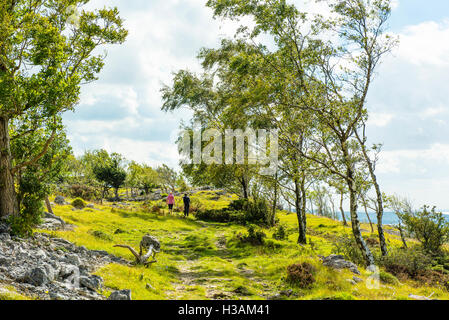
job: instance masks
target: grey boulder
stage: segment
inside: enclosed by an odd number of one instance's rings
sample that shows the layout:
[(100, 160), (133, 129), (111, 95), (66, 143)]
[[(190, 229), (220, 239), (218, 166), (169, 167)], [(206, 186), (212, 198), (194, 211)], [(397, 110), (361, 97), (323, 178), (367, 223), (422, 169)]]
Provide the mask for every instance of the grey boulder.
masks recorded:
[(109, 296), (108, 300), (132, 300), (131, 297), (131, 290), (117, 290), (119, 291), (115, 291)]

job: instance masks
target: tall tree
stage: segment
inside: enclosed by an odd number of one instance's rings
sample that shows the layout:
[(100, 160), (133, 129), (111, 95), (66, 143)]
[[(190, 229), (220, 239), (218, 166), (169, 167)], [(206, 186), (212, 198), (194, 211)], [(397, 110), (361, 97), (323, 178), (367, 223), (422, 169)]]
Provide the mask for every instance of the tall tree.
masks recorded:
[(124, 29), (117, 9), (102, 9), (91, 12), (82, 10), (78, 21), (72, 21), (73, 7), (81, 9), (89, 0), (62, 0), (58, 1), (46, 0), (1, 0), (0, 5), (0, 180), (0, 217), (18, 213), (14, 179), (19, 171), (34, 164), (47, 153), (49, 146), (56, 137), (56, 129), (52, 131), (41, 151), (29, 159), (14, 159), (11, 150), (10, 126), (13, 120), (26, 116), (31, 122), (48, 121), (68, 110), (73, 110), (79, 99), (81, 84), (94, 81), (102, 68), (105, 56), (94, 54), (96, 48), (108, 44), (123, 43), (128, 32)]
[[(354, 136), (354, 131), (359, 129), (367, 115), (366, 98), (373, 79), (375, 69), (383, 55), (391, 50), (395, 42), (385, 32), (385, 27), (391, 11), (389, 0), (336, 0), (327, 2), (333, 14), (330, 18), (319, 16), (309, 20), (306, 14), (298, 11), (296, 7), (281, 0), (264, 1), (257, 0), (228, 1), (224, 0), (209, 0), (207, 5), (212, 7), (216, 16), (236, 19), (248, 15), (254, 22), (253, 26), (240, 28), (237, 36), (241, 41), (253, 44), (260, 52), (258, 66), (272, 69), (270, 74), (278, 76), (266, 79), (275, 86), (284, 90), (276, 90), (279, 109), (283, 112), (288, 109), (304, 110), (313, 116), (310, 123), (315, 130), (311, 143), (313, 147), (306, 153), (298, 145), (296, 148), (301, 156), (315, 162), (346, 183), (348, 190), (353, 234), (367, 265), (372, 265), (374, 261), (373, 255), (363, 239), (357, 212), (357, 197), (361, 182), (361, 175), (359, 171), (363, 169), (364, 160), (360, 144)], [(268, 45), (261, 42), (261, 34), (271, 37), (272, 43)], [(248, 63), (242, 64), (237, 60), (232, 62), (242, 68), (252, 67)], [(252, 87), (258, 87), (257, 82)]]

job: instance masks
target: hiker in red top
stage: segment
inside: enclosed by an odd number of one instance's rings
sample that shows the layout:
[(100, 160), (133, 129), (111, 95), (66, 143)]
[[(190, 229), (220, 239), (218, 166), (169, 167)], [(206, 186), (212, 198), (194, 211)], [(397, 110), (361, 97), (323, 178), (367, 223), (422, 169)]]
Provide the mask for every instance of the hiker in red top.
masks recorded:
[(172, 192), (171, 191), (167, 198), (167, 202), (169, 210), (169, 214), (172, 214), (173, 212), (173, 208), (175, 201), (175, 200), (174, 196)]

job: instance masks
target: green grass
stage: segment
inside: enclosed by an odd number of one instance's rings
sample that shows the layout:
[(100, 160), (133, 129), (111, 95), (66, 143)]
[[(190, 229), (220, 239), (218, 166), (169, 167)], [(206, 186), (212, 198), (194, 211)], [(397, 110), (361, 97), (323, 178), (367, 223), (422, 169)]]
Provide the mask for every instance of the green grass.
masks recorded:
[[(128, 244), (137, 248), (141, 237), (147, 233), (157, 237), (161, 242), (162, 250), (157, 256), (157, 262), (148, 268), (127, 266), (112, 264), (100, 268), (96, 273), (105, 279), (105, 289), (103, 293), (107, 296), (111, 291), (119, 289), (131, 289), (133, 299), (209, 299), (216, 298), (239, 299), (265, 299), (284, 290), (292, 289), (293, 293), (288, 299), (405, 299), (410, 294), (428, 296), (433, 293), (433, 298), (442, 299), (449, 299), (449, 293), (438, 288), (421, 286), (413, 281), (403, 283), (397, 282), (389, 278), (381, 284), (379, 289), (369, 289), (364, 281), (354, 285), (349, 282), (353, 275), (349, 270), (337, 271), (322, 266), (317, 255), (329, 255), (333, 247), (332, 240), (335, 236), (351, 232), (350, 227), (344, 227), (338, 222), (325, 218), (308, 215), (308, 224), (310, 244), (303, 246), (296, 244), (297, 236), (297, 215), (279, 211), (278, 216), (287, 229), (288, 239), (281, 241), (270, 239), (275, 229), (263, 229), (273, 245), (269, 247), (245, 245), (236, 240), (236, 233), (246, 232), (246, 228), (238, 225), (197, 221), (193, 218), (183, 219), (180, 212), (173, 216), (166, 216), (167, 210), (163, 209), (161, 215), (145, 212), (140, 203), (133, 203), (125, 209), (113, 209), (107, 204), (95, 206), (101, 210), (84, 209), (80, 211), (72, 211), (70, 205), (54, 207), (55, 214), (77, 227), (72, 231), (51, 232), (56, 236), (62, 237), (79, 245), (83, 245), (90, 249), (104, 250), (132, 261), (133, 257), (127, 249), (113, 248), (113, 244)], [(304, 261), (312, 263), (316, 267), (315, 283), (310, 289), (301, 289), (291, 286), (284, 281), (287, 265)], [(192, 196), (208, 208), (223, 208), (233, 199), (223, 195), (216, 201), (209, 199), (214, 196), (213, 192), (205, 191)], [(400, 245), (400, 240), (397, 236), (386, 235), (390, 245)], [(367, 280), (371, 274), (360, 268), (362, 274), (360, 278)], [(364, 230), (370, 230), (369, 225), (361, 225)], [(117, 228), (126, 232), (116, 233)]]
[(0, 283), (0, 300), (29, 300), (31, 299), (27, 297), (16, 292), (14, 288), (11, 286), (2, 286)]

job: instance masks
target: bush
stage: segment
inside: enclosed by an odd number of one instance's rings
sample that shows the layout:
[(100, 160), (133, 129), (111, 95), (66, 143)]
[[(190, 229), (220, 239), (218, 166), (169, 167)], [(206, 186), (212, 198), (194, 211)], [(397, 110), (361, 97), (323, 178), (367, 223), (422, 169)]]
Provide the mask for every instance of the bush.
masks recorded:
[(404, 223), (408, 232), (417, 238), (421, 243), (425, 250), (432, 253), (440, 253), (442, 245), (449, 239), (449, 222), (446, 220), (441, 212), (436, 212), (435, 207), (430, 210), (428, 206), (424, 206), (422, 210), (417, 212), (406, 212), (401, 215), (401, 219)]
[(10, 216), (7, 221), (10, 225), (12, 233), (18, 236), (27, 237), (32, 235), (34, 227), (40, 223), (42, 215), (44, 211), (43, 205), (43, 201), (50, 190), (37, 178), (33, 169), (28, 169), (22, 176), (19, 181), (18, 196), (20, 210), (20, 214)]
[(403, 278), (410, 278), (415, 279), (421, 274), (425, 273), (431, 266), (431, 260), (429, 256), (424, 252), (416, 248), (410, 248), (408, 249), (400, 249), (392, 250), (389, 255), (381, 258), (379, 262), (386, 270), (388, 272), (398, 277)]
[(230, 203), (229, 209), (235, 211), (241, 211), (245, 213), (245, 221), (253, 223), (263, 224), (268, 222), (270, 216), (270, 212), (267, 204), (265, 200), (261, 199), (252, 200), (244, 199), (238, 199), (240, 200), (235, 200)]
[(345, 235), (336, 239), (333, 243), (332, 253), (344, 256), (348, 260), (358, 265), (365, 265), (365, 261), (361, 252), (353, 236), (349, 235)]
[(316, 280), (315, 279), (314, 274), (316, 271), (315, 267), (309, 263), (305, 262), (294, 264), (287, 266), (287, 276), (286, 281), (292, 285), (297, 286), (301, 288), (307, 288), (311, 287)]
[(71, 205), (77, 209), (81, 209), (85, 208), (86, 204), (83, 199), (79, 198), (77, 198), (72, 201)]
[(113, 240), (112, 236), (102, 231), (95, 230), (90, 232), (94, 237), (104, 240), (108, 241), (112, 241)]
[(84, 200), (89, 201), (99, 198), (100, 196), (98, 192), (94, 187), (83, 185), (71, 185), (68, 190), (67, 192), (69, 197), (74, 198), (80, 198)]
[(268, 207), (264, 201), (255, 201), (255, 202), (244, 199), (242, 200), (234, 200), (227, 208), (210, 210), (201, 210), (201, 207), (197, 210), (192, 210), (192, 204), (191, 206), (191, 210), (199, 220), (215, 222), (233, 222), (243, 224), (250, 223), (261, 224), (265, 224), (265, 217), (268, 212)]
[(380, 271), (379, 276), (381, 282), (385, 284), (390, 284), (395, 285), (399, 282), (397, 278), (393, 275), (384, 271)]
[(247, 229), (247, 234), (243, 234), (239, 233), (236, 237), (243, 243), (249, 243), (253, 245), (263, 245), (264, 243), (264, 239), (266, 238), (266, 234), (261, 230), (252, 225), (250, 225)]
[(287, 233), (285, 227), (281, 224), (279, 224), (276, 229), (274, 233), (273, 234), (273, 238), (277, 240), (285, 240), (287, 237)]
[(154, 213), (159, 214), (161, 212), (161, 208), (157, 205), (153, 205), (150, 210), (153, 214)]

